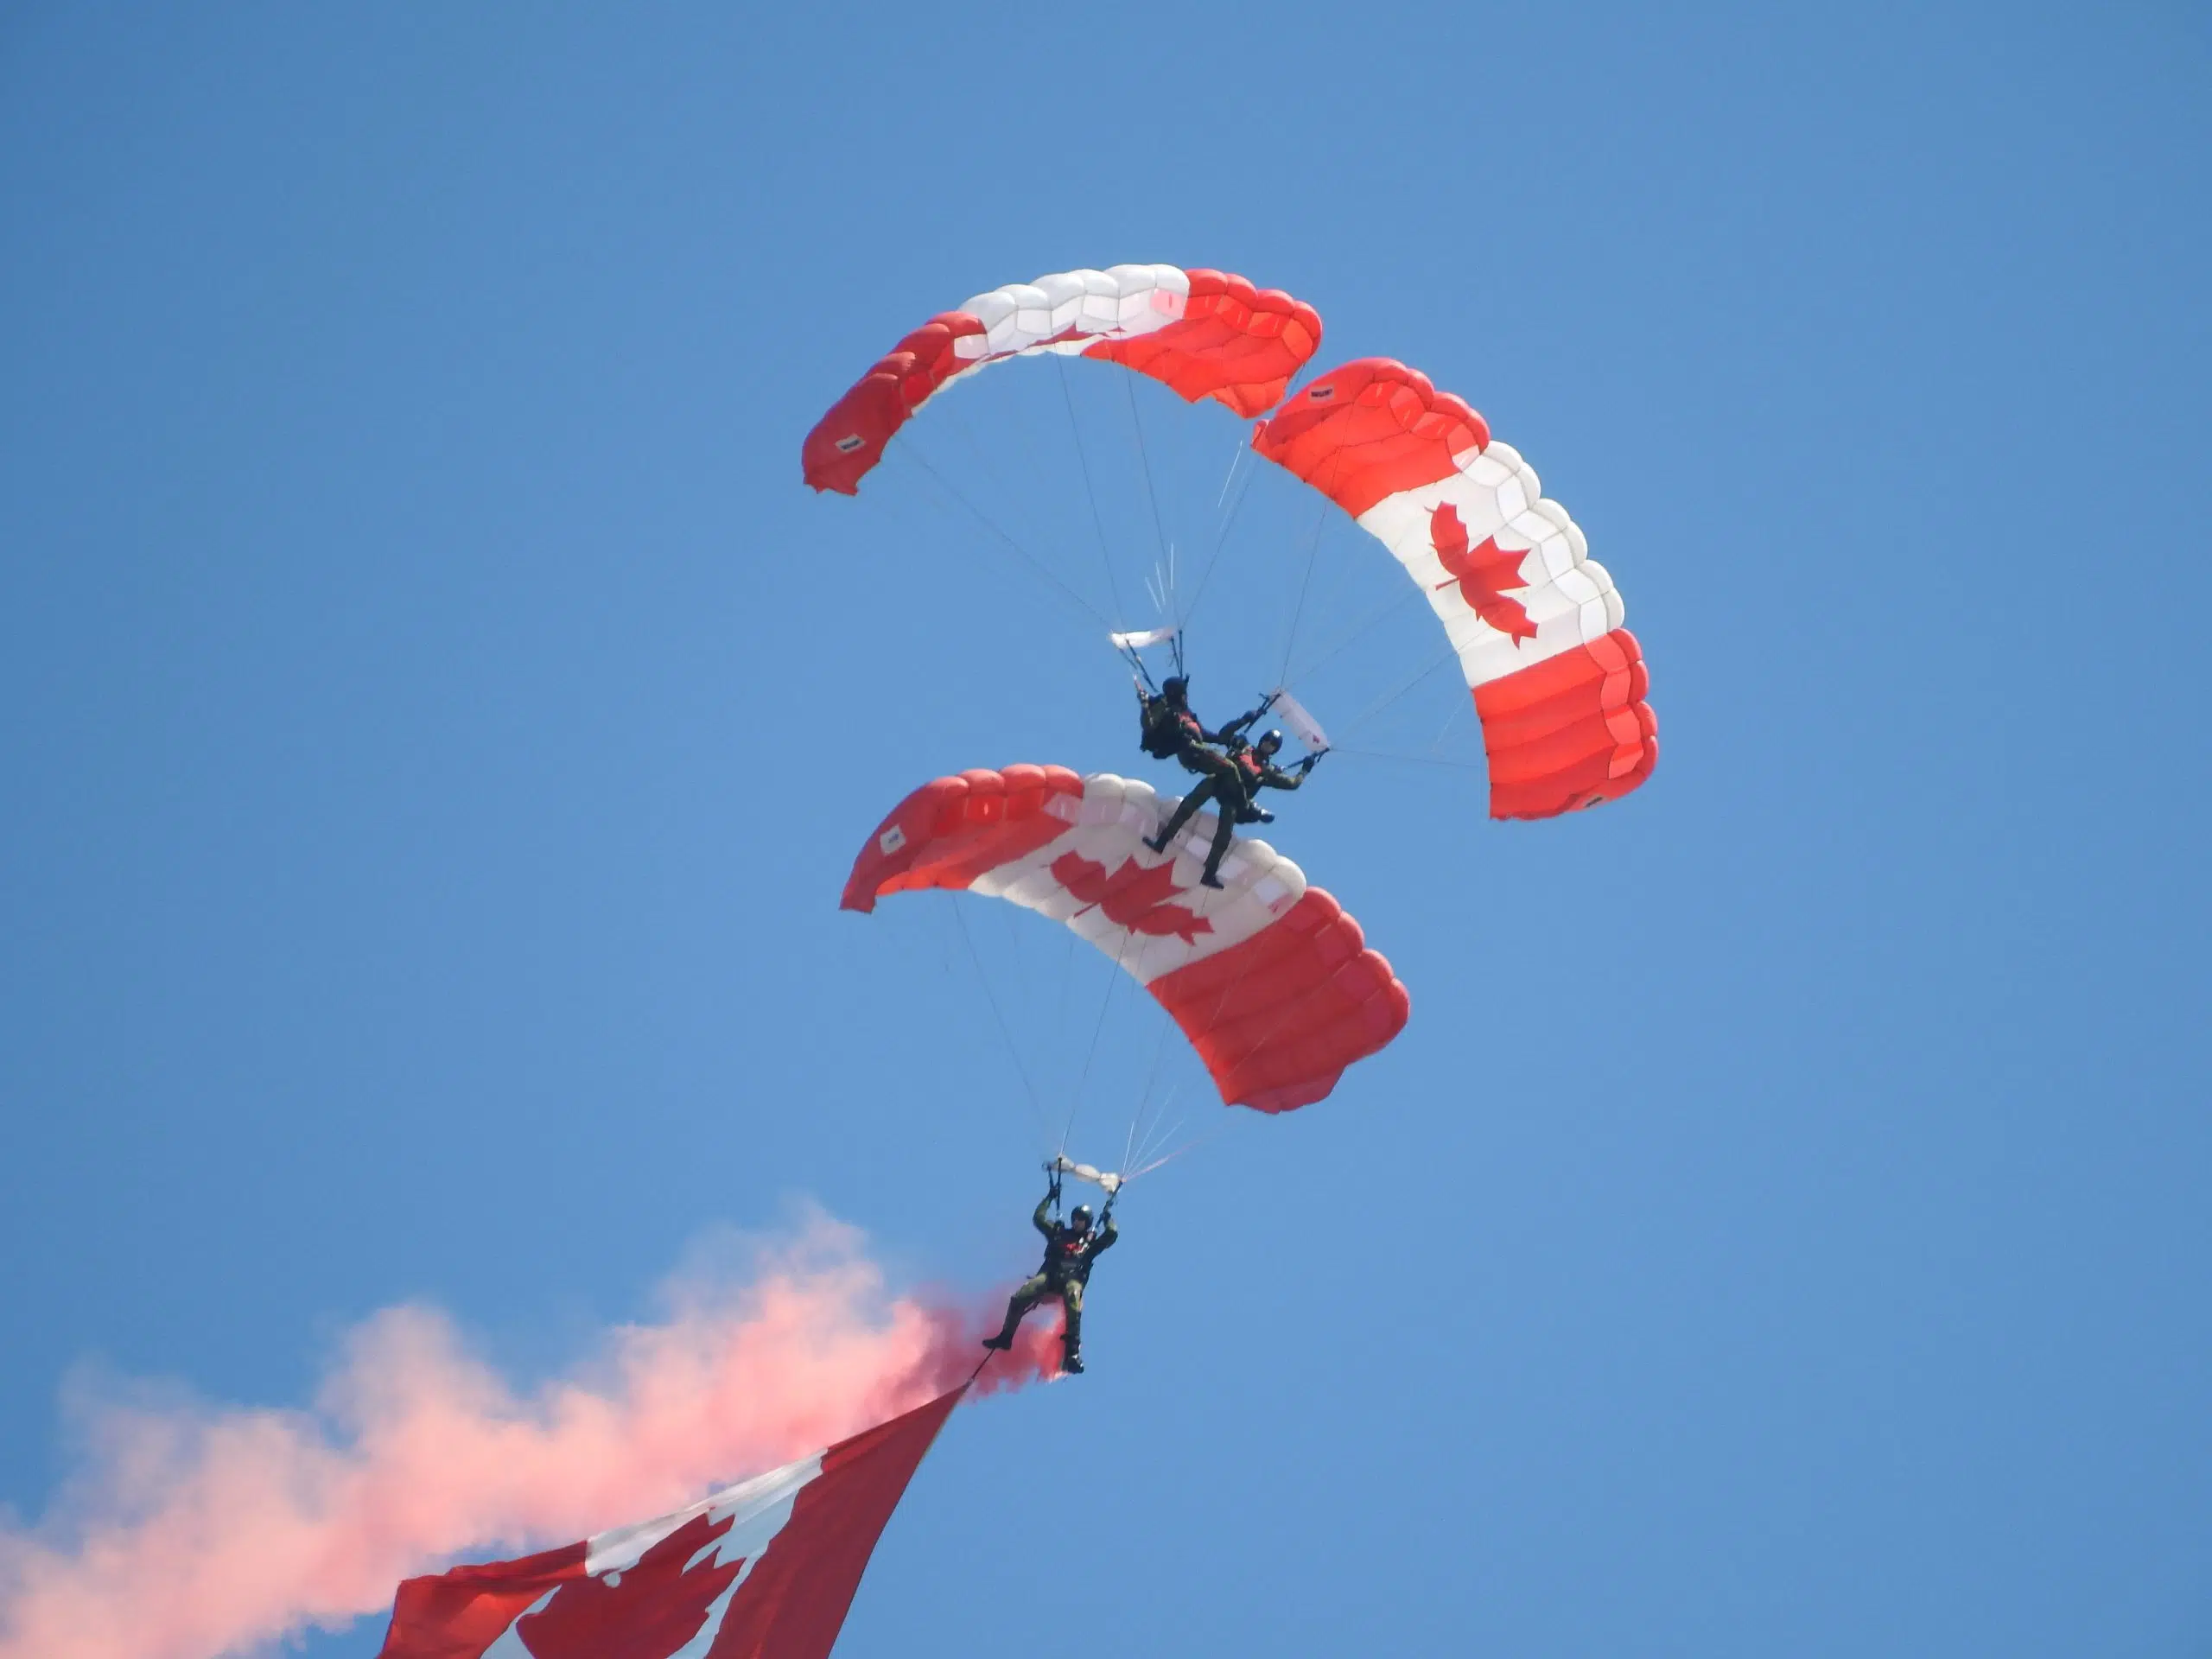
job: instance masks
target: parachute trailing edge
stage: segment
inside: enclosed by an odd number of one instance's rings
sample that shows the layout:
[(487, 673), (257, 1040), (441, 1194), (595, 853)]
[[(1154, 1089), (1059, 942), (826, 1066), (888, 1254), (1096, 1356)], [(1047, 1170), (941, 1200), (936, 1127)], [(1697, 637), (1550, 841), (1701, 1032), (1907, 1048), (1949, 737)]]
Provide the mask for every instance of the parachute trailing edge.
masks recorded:
[(1113, 958), (1162, 1005), (1191, 1041), (1226, 1103), (1281, 1113), (1326, 1096), (1348, 1065), (1385, 1047), (1406, 1025), (1411, 1002), (1405, 988), (1338, 902), (1264, 841), (1238, 836), (1221, 868), (1221, 890), (1198, 886), (1199, 860), (1183, 849), (1158, 854), (1144, 844), (1178, 803), (1143, 783), (1103, 772), (1085, 778), (1058, 766), (1018, 766), (943, 777), (912, 792), (880, 824), (855, 861), (842, 899), (843, 908), (868, 912), (883, 894), (941, 887), (1002, 898), (1061, 923)]
[(1560, 505), (1543, 497), (1536, 473), (1465, 402), (1394, 359), (1355, 360), (1317, 378), (1255, 429), (1252, 448), (1331, 498), (1395, 556), (1426, 594), (1457, 656), (1482, 723), (1491, 774), (1491, 815), (1496, 818), (1544, 818), (1618, 798), (1638, 787), (1656, 766), (1658, 747), (1641, 646), (1623, 625), (1624, 606), (1607, 570), (1587, 556), (1586, 537)]

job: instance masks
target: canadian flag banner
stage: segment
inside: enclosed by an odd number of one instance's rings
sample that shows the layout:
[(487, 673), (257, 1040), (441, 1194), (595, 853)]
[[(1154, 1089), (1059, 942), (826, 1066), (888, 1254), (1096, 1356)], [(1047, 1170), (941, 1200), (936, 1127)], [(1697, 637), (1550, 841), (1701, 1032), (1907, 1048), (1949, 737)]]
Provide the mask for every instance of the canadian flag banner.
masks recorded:
[(681, 1511), (515, 1560), (463, 1567), (401, 1584), (380, 1659), (827, 1659), (880, 1533), (952, 1408), (966, 1392), (965, 1386), (817, 1453), (719, 1491)]

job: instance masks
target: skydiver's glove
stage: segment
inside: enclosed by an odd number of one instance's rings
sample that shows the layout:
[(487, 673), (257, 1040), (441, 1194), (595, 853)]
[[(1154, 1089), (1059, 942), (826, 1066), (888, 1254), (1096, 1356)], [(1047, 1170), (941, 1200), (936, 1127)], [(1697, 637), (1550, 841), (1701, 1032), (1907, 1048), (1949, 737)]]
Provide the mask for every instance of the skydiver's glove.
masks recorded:
[(1308, 774), (1318, 763), (1323, 751), (1304, 756), (1299, 764), (1298, 770), (1301, 779)]

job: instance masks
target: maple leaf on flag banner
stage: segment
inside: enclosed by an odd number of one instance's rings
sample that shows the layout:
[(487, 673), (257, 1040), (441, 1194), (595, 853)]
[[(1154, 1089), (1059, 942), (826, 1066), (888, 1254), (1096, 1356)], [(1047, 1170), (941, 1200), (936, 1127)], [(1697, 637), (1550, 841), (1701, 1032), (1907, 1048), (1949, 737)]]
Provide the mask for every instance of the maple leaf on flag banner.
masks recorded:
[(1493, 535), (1471, 550), (1467, 532), (1455, 506), (1446, 502), (1433, 509), (1431, 520), (1431, 543), (1448, 575), (1446, 582), (1435, 584), (1440, 589), (1457, 582), (1463, 600), (1488, 625), (1518, 639), (1535, 638), (1538, 630), (1520, 602), (1503, 596), (1505, 589), (1528, 587), (1519, 570), (1524, 553), (1500, 550)]
[(1187, 944), (1195, 944), (1198, 934), (1213, 932), (1211, 923), (1186, 907), (1166, 902), (1173, 895), (1188, 891), (1174, 885), (1172, 863), (1147, 867), (1128, 857), (1109, 876), (1103, 864), (1071, 851), (1052, 862), (1050, 872), (1072, 896), (1102, 910), (1109, 919), (1132, 931), (1151, 937), (1174, 936)]
[(949, 1413), (968, 1389), (965, 1383), (933, 1401), (811, 1456), (715, 1493), (683, 1511), (516, 1560), (461, 1567), (401, 1584), (380, 1659), (670, 1659), (681, 1653), (714, 1659), (828, 1659), (880, 1535)]

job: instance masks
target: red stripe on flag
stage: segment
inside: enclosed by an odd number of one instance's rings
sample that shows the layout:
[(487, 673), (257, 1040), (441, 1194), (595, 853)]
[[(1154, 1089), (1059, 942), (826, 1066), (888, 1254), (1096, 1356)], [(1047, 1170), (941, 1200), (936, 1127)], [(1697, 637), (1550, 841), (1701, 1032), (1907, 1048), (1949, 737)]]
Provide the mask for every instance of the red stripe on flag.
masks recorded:
[(800, 1491), (791, 1515), (740, 1587), (708, 1652), (708, 1659), (828, 1659), (880, 1533), (953, 1407), (967, 1391), (963, 1387), (828, 1450), (823, 1457), (822, 1475)]
[(391, 1625), (378, 1659), (479, 1659), (535, 1601), (562, 1583), (583, 1578), (588, 1546), (581, 1542), (509, 1561), (455, 1567), (443, 1575), (406, 1580), (397, 1589)]

